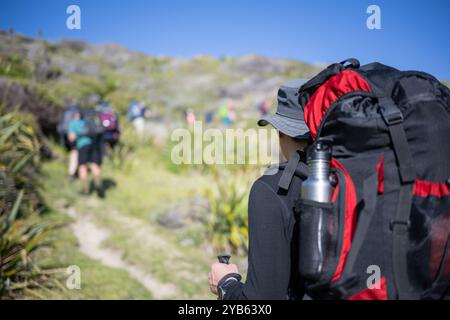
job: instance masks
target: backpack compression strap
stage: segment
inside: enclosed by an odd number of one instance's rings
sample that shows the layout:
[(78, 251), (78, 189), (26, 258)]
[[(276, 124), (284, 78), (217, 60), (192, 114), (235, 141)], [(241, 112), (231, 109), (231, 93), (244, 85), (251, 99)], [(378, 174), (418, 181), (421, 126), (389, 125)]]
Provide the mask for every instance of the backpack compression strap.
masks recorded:
[(392, 254), (395, 285), (397, 289), (398, 299), (405, 300), (413, 298), (409, 283), (407, 264), (407, 257), (408, 239), (410, 223), (410, 216), (412, 204), (412, 196), (415, 173), (413, 165), (413, 160), (409, 148), (403, 125), (403, 116), (401, 112), (394, 102), (388, 98), (380, 99), (380, 103), (384, 108), (382, 116), (388, 127), (399, 169), (401, 184), (396, 212), (395, 219), (391, 221), (390, 226), (393, 233), (393, 250)]
[(293, 154), (289, 159), (287, 165), (279, 168), (284, 170), (284, 171), (279, 181), (278, 185), (279, 189), (286, 191), (288, 190), (292, 180), (293, 176), (295, 175), (299, 176), (303, 180), (307, 178), (307, 165), (302, 161), (306, 156), (303, 151), (299, 150)]

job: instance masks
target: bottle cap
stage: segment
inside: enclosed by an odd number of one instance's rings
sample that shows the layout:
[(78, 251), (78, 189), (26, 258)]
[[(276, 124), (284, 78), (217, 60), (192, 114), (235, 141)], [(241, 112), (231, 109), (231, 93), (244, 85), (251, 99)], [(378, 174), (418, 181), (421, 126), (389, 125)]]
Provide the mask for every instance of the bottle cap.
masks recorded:
[(311, 146), (308, 151), (308, 163), (309, 161), (320, 160), (331, 161), (332, 149), (331, 142), (324, 140), (319, 140)]

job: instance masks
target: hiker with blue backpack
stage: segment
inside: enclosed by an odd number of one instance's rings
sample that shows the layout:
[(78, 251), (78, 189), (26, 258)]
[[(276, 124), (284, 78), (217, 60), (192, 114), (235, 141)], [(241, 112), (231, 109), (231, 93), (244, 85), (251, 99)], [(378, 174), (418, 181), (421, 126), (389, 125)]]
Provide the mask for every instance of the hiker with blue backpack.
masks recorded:
[[(82, 190), (80, 191), (80, 195), (86, 196), (95, 190), (101, 199), (105, 196), (102, 184), (101, 175), (102, 153), (102, 148), (103, 140), (102, 136), (104, 131), (99, 121), (98, 113), (94, 110), (85, 109), (83, 113), (79, 111), (75, 113), (72, 121), (69, 123), (68, 134), (69, 141), (74, 142), (78, 153), (78, 167), (79, 177), (82, 183)], [(88, 166), (93, 176), (93, 189), (89, 181)]]
[(128, 111), (127, 115), (129, 120), (133, 125), (137, 133), (141, 136), (144, 134), (145, 128), (145, 122), (146, 112), (148, 113), (143, 103), (136, 100), (132, 100), (129, 104), (128, 109)]

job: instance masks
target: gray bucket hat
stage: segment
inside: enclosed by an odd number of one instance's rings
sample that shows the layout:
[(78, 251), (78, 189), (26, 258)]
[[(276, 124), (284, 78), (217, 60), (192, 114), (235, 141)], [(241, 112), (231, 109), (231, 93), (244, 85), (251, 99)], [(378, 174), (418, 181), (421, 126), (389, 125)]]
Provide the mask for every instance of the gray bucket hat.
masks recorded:
[(277, 98), (278, 102), (277, 110), (275, 114), (265, 116), (258, 121), (258, 125), (263, 126), (271, 125), (283, 133), (293, 138), (300, 139), (308, 139), (310, 136), (309, 130), (304, 120), (304, 116), (303, 111), (298, 102), (298, 92), (301, 86), (309, 80), (305, 79), (293, 79), (281, 85), (279, 89)]

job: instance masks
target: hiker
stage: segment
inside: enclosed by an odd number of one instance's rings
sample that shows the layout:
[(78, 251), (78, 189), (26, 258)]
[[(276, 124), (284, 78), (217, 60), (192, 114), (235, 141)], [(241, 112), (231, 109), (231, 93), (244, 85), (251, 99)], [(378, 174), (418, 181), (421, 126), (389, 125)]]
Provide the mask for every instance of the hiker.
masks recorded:
[(145, 120), (149, 120), (154, 116), (153, 112), (151, 108), (145, 105), (143, 107), (143, 117)]
[(234, 105), (232, 101), (228, 101), (227, 104), (222, 105), (219, 109), (218, 114), (219, 117), (223, 125), (228, 126), (232, 125), (235, 122), (236, 118), (236, 113)]
[[(301, 179), (295, 176), (287, 193), (278, 193), (278, 184), (283, 170), (279, 170), (275, 175), (263, 175), (253, 185), (250, 192), (248, 209), (249, 239), (248, 270), (246, 283), (242, 283), (236, 264), (213, 263), (209, 277), (211, 291), (219, 295), (219, 298), (228, 300), (245, 299), (302, 299), (304, 292), (302, 281), (297, 276), (295, 249), (290, 245), (294, 235), (294, 216), (290, 208), (294, 208), (294, 202), (300, 193)], [(257, 123), (261, 126), (271, 125), (279, 131), (280, 149), (286, 159), (297, 153), (303, 158), (305, 157), (303, 150), (308, 144), (310, 136), (297, 100), (297, 93), (300, 87), (305, 81), (301, 79), (296, 79), (283, 84), (278, 91), (278, 107), (275, 115), (264, 117)], [(283, 162), (280, 167), (287, 165)]]
[(187, 109), (185, 112), (185, 120), (188, 125), (193, 125), (196, 119), (194, 111), (191, 109)]
[(228, 112), (227, 105), (225, 104), (220, 106), (218, 112), (218, 116), (223, 125), (228, 125)]
[(74, 118), (75, 114), (80, 111), (80, 106), (72, 102), (70, 102), (65, 105), (64, 111), (60, 120), (58, 124), (57, 130), (60, 137), (61, 143), (66, 149), (69, 153), (69, 158), (67, 170), (68, 176), (70, 180), (76, 179), (78, 166), (78, 152), (75, 143), (69, 140), (68, 135), (68, 131), (69, 125)]
[(258, 104), (257, 108), (261, 115), (262, 116), (264, 117), (265, 116), (269, 113), (270, 107), (270, 102), (266, 99), (259, 104)]
[(230, 125), (236, 122), (237, 118), (236, 108), (235, 107), (234, 103), (230, 101), (228, 105), (228, 117), (229, 123)]
[(215, 117), (214, 111), (210, 110), (205, 113), (204, 118), (206, 124), (210, 124), (214, 122), (214, 115)]
[[(417, 71), (401, 71), (377, 62), (362, 66), (357, 59), (351, 58), (341, 62), (330, 65), (302, 86), (295, 96), (282, 95), (281, 102), (298, 101), (301, 111), (278, 110), (275, 117), (263, 119), (260, 124), (269, 123), (280, 129), (281, 149), (289, 159), (280, 177), (274, 175), (261, 178), (253, 185), (249, 201), (249, 268), (246, 284), (241, 283), (236, 265), (227, 265), (223, 257), (219, 257), (222, 263), (213, 265), (210, 276), (210, 289), (224, 299), (263, 299), (302, 298), (304, 291), (308, 297), (316, 299), (373, 300), (448, 300), (450, 296), (450, 146), (450, 89), (431, 75)], [(305, 165), (303, 153), (283, 146), (287, 130), (301, 130), (301, 126), (291, 121), (302, 116), (312, 138)]]
[[(94, 187), (99, 197), (104, 199), (104, 191), (102, 187), (101, 175), (102, 153), (102, 131), (95, 129), (90, 122), (99, 121), (97, 112), (93, 111), (86, 111), (84, 117), (80, 111), (75, 113), (73, 121), (69, 125), (68, 134), (69, 132), (69, 140), (75, 143), (78, 154), (79, 177), (82, 183), (82, 190), (80, 191), (80, 195), (86, 196), (90, 194), (92, 190), (89, 180), (88, 173), (88, 166), (89, 164), (94, 180)], [(97, 120), (93, 118), (97, 116)]]
[(129, 105), (128, 108), (128, 118), (132, 123), (134, 127), (136, 132), (141, 136), (144, 134), (145, 128), (145, 105), (141, 102), (135, 101), (137, 100), (132, 100)]
[(107, 148), (112, 150), (116, 146), (119, 141), (120, 137), (120, 132), (121, 132), (119, 124), (119, 115), (115, 112), (110, 104), (106, 102), (102, 102), (96, 109), (98, 113), (101, 124), (104, 127), (103, 140), (104, 143)]

